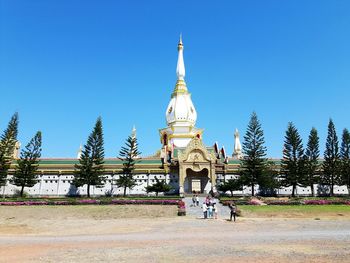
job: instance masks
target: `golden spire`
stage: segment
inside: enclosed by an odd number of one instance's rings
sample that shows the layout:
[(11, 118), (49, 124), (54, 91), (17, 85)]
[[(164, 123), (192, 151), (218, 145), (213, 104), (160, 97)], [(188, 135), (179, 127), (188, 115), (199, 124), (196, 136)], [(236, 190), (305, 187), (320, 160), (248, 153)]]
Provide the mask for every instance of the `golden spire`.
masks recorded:
[(186, 93), (187, 91), (187, 89), (186, 84), (184, 80), (185, 74), (185, 68), (183, 54), (183, 49), (182, 34), (180, 34), (180, 37), (178, 45), (178, 58), (176, 71), (177, 75), (177, 80), (174, 92), (173, 94), (178, 93)]

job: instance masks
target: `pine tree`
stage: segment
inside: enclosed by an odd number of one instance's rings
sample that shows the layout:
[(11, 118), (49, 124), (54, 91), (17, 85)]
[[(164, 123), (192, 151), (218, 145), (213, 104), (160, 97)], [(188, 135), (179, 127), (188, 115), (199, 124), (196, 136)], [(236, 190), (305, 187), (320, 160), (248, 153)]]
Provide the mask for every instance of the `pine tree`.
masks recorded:
[(145, 188), (147, 193), (153, 192), (157, 193), (156, 194), (157, 197), (159, 193), (163, 192), (167, 192), (171, 190), (173, 188), (168, 184), (166, 184), (165, 180), (160, 180), (156, 177), (155, 176), (156, 183), (155, 183), (152, 185), (150, 185)]
[(302, 140), (296, 127), (290, 122), (288, 125), (286, 132), (284, 146), (283, 154), (283, 158), (281, 162), (281, 173), (282, 171), (281, 180), (281, 184), (288, 187), (292, 185), (292, 197), (295, 197), (296, 187), (303, 182), (305, 173), (304, 164), (305, 163), (303, 155), (303, 149)]
[(251, 188), (251, 193), (254, 197), (254, 185), (258, 184), (259, 178), (262, 175), (265, 168), (266, 160), (266, 150), (263, 131), (261, 125), (255, 112), (253, 112), (250, 119), (244, 139), (243, 146), (243, 153), (244, 155), (241, 161), (240, 173), (243, 181), (245, 185), (249, 185)]
[(87, 196), (90, 197), (90, 186), (102, 187), (105, 181), (103, 164), (104, 166), (104, 142), (103, 138), (102, 121), (100, 116), (96, 122), (95, 126), (93, 130), (88, 138), (87, 142), (84, 146), (81, 156), (79, 160), (79, 164), (76, 164), (74, 172), (75, 176), (72, 184), (78, 187), (85, 185), (87, 185)]
[(341, 164), (342, 184), (346, 185), (347, 186), (349, 195), (350, 195), (350, 134), (348, 130), (344, 128), (342, 136), (341, 150), (340, 152)]
[(313, 197), (314, 195), (314, 184), (318, 182), (318, 180), (317, 175), (319, 171), (319, 165), (318, 161), (319, 157), (319, 139), (317, 131), (315, 128), (312, 128), (309, 135), (308, 140), (307, 147), (305, 153), (305, 179), (303, 183), (303, 186), (310, 186), (311, 188), (311, 193)]
[(17, 142), (18, 126), (18, 113), (15, 113), (12, 117), (8, 124), (7, 128), (1, 136), (0, 141), (0, 186), (4, 186), (6, 185), (6, 181), (9, 168), (13, 159), (13, 153), (15, 148), (16, 140)]
[(134, 178), (134, 171), (137, 157), (141, 154), (138, 150), (138, 145), (136, 135), (132, 135), (127, 138), (127, 139), (125, 144), (120, 151), (119, 156), (118, 158), (123, 161), (123, 166), (122, 173), (119, 178), (119, 179), (116, 180), (116, 184), (120, 187), (124, 187), (123, 196), (126, 196), (126, 192), (127, 188), (131, 189), (135, 186), (137, 185), (136, 181)]
[(334, 185), (341, 184), (341, 167), (339, 149), (338, 139), (336, 133), (335, 126), (331, 118), (328, 125), (328, 133), (326, 141), (326, 149), (324, 153), (324, 157), (322, 179), (321, 183), (330, 186), (330, 195), (333, 196), (334, 194)]
[(36, 134), (21, 152), (20, 159), (17, 160), (17, 166), (15, 172), (11, 181), (14, 185), (21, 187), (20, 196), (23, 197), (24, 187), (33, 187), (37, 182), (37, 172), (39, 159), (41, 155), (42, 136), (40, 130)]
[(259, 190), (260, 194), (266, 196), (275, 196), (276, 194), (276, 190), (281, 187), (278, 179), (279, 177), (279, 172), (276, 168), (276, 165), (274, 161), (270, 160), (267, 160), (262, 175), (258, 178)]

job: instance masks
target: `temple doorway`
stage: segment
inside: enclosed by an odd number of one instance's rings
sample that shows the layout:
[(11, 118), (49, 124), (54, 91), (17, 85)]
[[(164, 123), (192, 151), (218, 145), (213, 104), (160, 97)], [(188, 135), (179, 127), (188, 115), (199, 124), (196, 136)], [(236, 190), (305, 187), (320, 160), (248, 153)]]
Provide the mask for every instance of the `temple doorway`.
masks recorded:
[(208, 175), (209, 175), (209, 172), (207, 168), (205, 168), (198, 172), (195, 171), (190, 168), (189, 168), (187, 169), (186, 170), (186, 174), (184, 188), (185, 193), (209, 193), (211, 186)]

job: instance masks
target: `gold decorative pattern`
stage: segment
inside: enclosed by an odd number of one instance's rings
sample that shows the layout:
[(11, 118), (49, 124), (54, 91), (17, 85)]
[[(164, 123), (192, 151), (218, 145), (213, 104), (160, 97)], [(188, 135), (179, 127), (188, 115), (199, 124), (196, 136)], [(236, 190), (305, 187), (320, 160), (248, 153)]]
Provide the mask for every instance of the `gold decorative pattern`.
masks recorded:
[(215, 156), (212, 155), (208, 152), (201, 139), (194, 137), (183, 151), (179, 151), (178, 156), (180, 162), (192, 162), (192, 163), (196, 161), (201, 162), (210, 162), (215, 160)]

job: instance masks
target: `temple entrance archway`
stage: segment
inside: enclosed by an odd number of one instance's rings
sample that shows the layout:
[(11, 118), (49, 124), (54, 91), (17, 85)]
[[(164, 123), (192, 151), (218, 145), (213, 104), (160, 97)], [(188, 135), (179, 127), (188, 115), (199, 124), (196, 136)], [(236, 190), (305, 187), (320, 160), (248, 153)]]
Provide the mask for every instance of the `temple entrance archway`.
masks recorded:
[(205, 168), (200, 171), (195, 171), (190, 168), (186, 168), (186, 175), (184, 183), (184, 192), (187, 193), (206, 193), (210, 191), (211, 189), (211, 184), (209, 180), (209, 172), (207, 168)]
[(213, 153), (208, 151), (200, 138), (194, 137), (190, 142), (185, 149), (179, 149), (178, 155), (179, 167), (179, 187), (180, 195), (187, 193), (192, 193), (192, 191), (198, 191), (202, 193), (208, 193), (211, 191), (216, 192), (215, 183), (216, 183), (215, 166), (216, 157)]

